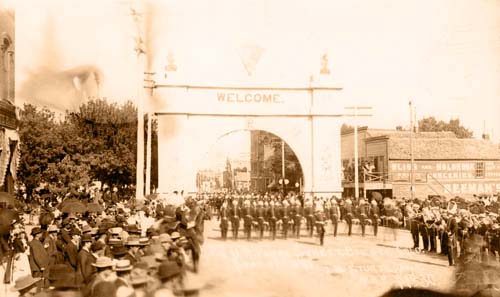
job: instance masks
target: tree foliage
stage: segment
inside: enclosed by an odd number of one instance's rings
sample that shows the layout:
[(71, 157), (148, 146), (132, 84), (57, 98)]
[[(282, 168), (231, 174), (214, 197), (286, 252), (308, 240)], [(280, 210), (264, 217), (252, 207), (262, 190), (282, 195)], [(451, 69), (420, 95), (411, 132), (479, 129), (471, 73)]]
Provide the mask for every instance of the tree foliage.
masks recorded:
[(419, 131), (426, 132), (437, 132), (448, 131), (452, 132), (459, 138), (472, 138), (473, 132), (466, 128), (461, 125), (459, 119), (452, 119), (447, 123), (442, 120), (438, 121), (433, 117), (424, 118), (418, 122)]
[[(18, 182), (25, 187), (27, 196), (31, 197), (35, 189), (44, 186), (44, 192), (48, 192), (56, 196), (64, 196), (68, 193), (76, 193), (80, 187), (89, 187), (93, 182), (98, 181), (106, 185), (120, 189), (130, 189), (135, 182), (136, 166), (137, 120), (137, 111), (134, 105), (130, 102), (120, 105), (101, 99), (97, 99), (84, 103), (76, 112), (67, 112), (63, 120), (59, 121), (55, 120), (55, 114), (46, 109), (39, 109), (32, 105), (26, 104), (20, 114), (21, 157), (18, 174)], [(157, 160), (156, 156), (157, 146), (157, 124), (153, 122), (152, 136), (153, 156), (152, 160), (153, 172), (156, 172)], [(152, 174), (152, 187), (157, 186), (158, 179), (156, 174)]]

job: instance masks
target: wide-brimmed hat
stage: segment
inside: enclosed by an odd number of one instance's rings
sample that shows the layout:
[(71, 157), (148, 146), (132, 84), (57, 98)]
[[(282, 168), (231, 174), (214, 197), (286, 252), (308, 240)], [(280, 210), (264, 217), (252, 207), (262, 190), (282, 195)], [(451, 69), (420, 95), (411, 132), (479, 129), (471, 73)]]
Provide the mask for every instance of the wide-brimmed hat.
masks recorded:
[(115, 262), (115, 270), (118, 271), (128, 271), (132, 270), (132, 267), (130, 261), (126, 259), (122, 260), (119, 260)]
[(133, 234), (139, 234), (141, 233), (141, 229), (136, 225), (129, 225), (126, 230), (128, 233)]
[(61, 275), (61, 277), (51, 283), (51, 286), (57, 289), (74, 289), (79, 288), (79, 286), (76, 282), (75, 274), (73, 273), (66, 273), (63, 275)]
[(123, 243), (121, 239), (114, 238), (110, 238), (108, 241), (108, 245), (113, 246), (119, 245), (123, 245)]
[(126, 243), (127, 246), (141, 246), (141, 244), (138, 238), (128, 238), (127, 242)]
[(82, 228), (82, 232), (83, 234), (87, 233), (90, 233), (92, 230), (92, 228), (87, 224), (83, 226)]
[(139, 242), (141, 246), (145, 246), (150, 244), (149, 238), (145, 237), (141, 237), (139, 240)]
[(37, 282), (41, 280), (41, 278), (34, 278), (30, 275), (26, 275), (26, 276), (19, 277), (15, 282), (15, 285), (12, 290), (21, 291), (28, 288), (37, 283)]
[(120, 257), (126, 255), (128, 253), (128, 249), (123, 245), (117, 245), (112, 248), (112, 254), (116, 257)]
[(180, 275), (182, 272), (182, 270), (177, 263), (178, 262), (169, 261), (165, 261), (158, 267), (158, 271), (157, 275), (160, 280), (168, 279), (174, 276)]
[(119, 235), (123, 232), (123, 228), (119, 227), (112, 227), (114, 228), (110, 228), (109, 231), (112, 235)]
[(38, 234), (43, 232), (43, 230), (39, 227), (34, 227), (31, 231), (31, 235), (34, 236)]
[(95, 263), (92, 263), (92, 266), (100, 268), (111, 267), (115, 266), (114, 265), (114, 263), (111, 258), (103, 256), (97, 258)]
[(83, 234), (81, 239), (82, 243), (87, 242), (92, 242), (93, 240), (92, 235), (90, 234)]
[(102, 241), (98, 240), (99, 241), (94, 242), (91, 247), (92, 252), (96, 252), (104, 248), (105, 246), (105, 245)]
[(130, 281), (132, 284), (133, 285), (138, 285), (142, 284), (147, 283), (149, 279), (148, 276), (147, 270), (146, 270), (139, 268), (133, 268), (130, 274)]
[(170, 235), (166, 233), (163, 233), (159, 235), (159, 239), (160, 243), (168, 242), (172, 242), (172, 239)]

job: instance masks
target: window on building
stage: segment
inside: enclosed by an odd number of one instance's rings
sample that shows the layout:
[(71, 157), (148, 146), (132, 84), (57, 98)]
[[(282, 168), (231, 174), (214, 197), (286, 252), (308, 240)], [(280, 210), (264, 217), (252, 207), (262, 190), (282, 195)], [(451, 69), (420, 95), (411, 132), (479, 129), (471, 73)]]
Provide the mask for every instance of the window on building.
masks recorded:
[(475, 165), (475, 177), (478, 178), (484, 178), (485, 176), (485, 166), (484, 162), (476, 162)]

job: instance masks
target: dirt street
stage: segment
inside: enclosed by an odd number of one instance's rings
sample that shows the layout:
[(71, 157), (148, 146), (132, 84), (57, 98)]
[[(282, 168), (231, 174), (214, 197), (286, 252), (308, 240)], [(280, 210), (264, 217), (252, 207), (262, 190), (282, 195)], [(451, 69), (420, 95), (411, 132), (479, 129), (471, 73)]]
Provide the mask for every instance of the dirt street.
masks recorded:
[(206, 221), (205, 236), (199, 278), (207, 285), (208, 289), (203, 290), (201, 296), (260, 296), (265, 297), (334, 296), (346, 296), (371, 297), (378, 296), (392, 287), (429, 287), (445, 290), (451, 286), (453, 269), (449, 267), (446, 258), (432, 254), (423, 254), (408, 250), (412, 245), (410, 233), (402, 230), (398, 231), (396, 241), (390, 230), (381, 228), (377, 237), (373, 237), (371, 227), (367, 227), (367, 235), (362, 238), (359, 225), (352, 228), (355, 235), (348, 238), (345, 225), (339, 225), (339, 235), (335, 238), (332, 234), (331, 226), (327, 226), (327, 233), (324, 246), (320, 246), (318, 238), (305, 236), (306, 230), (302, 230), (303, 235), (300, 239), (290, 238), (286, 240), (279, 238), (274, 241), (267, 238), (261, 241), (255, 238), (250, 241), (244, 239), (221, 241), (218, 221)]

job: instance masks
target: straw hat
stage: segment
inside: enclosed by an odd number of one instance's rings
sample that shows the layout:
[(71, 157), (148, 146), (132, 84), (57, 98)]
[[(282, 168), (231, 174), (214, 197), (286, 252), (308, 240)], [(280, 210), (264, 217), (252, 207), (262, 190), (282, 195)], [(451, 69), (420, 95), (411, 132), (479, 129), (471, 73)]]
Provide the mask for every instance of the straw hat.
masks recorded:
[(130, 238), (129, 238), (126, 243), (127, 246), (141, 246), (141, 244), (139, 240), (140, 239)]
[(114, 265), (114, 263), (111, 258), (103, 256), (97, 258), (95, 263), (92, 263), (92, 266), (100, 268), (113, 267)]
[(118, 271), (128, 271), (132, 270), (132, 267), (130, 261), (125, 259), (126, 260), (119, 260), (115, 262), (115, 270)]
[(173, 240), (177, 239), (181, 237), (179, 232), (173, 232), (170, 236), (172, 240)]
[(172, 241), (172, 239), (169, 234), (165, 233), (163, 233), (159, 235), (159, 239), (160, 243), (164, 243), (167, 242), (171, 243)]
[(41, 280), (41, 278), (34, 278), (30, 275), (26, 275), (19, 278), (15, 280), (15, 285), (13, 288), (14, 290), (21, 291), (26, 289), (32, 286)]

